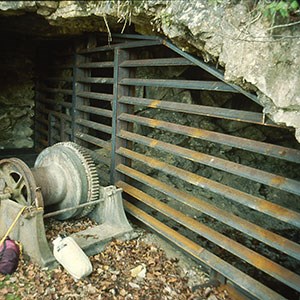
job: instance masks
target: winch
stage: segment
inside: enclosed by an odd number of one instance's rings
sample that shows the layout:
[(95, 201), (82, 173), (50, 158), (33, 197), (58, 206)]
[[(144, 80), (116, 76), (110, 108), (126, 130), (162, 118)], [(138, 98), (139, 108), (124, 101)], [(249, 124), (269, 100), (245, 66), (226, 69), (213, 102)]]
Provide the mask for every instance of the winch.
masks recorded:
[(100, 186), (96, 166), (86, 149), (72, 142), (61, 142), (45, 149), (38, 155), (33, 168), (29, 168), (23, 161), (17, 158), (1, 159), (0, 164), (0, 237), (4, 235), (22, 207), (27, 206), (25, 211), (10, 234), (11, 239), (19, 240), (23, 245), (24, 250), (30, 257), (42, 266), (49, 266), (55, 262), (49, 243), (46, 238), (44, 226), (44, 217), (54, 217), (59, 220), (76, 219), (87, 216), (100, 225), (71, 235), (80, 246), (89, 256), (101, 251), (109, 240), (114, 237), (128, 237), (132, 230), (124, 212), (122, 198), (122, 190), (112, 186), (104, 187)]

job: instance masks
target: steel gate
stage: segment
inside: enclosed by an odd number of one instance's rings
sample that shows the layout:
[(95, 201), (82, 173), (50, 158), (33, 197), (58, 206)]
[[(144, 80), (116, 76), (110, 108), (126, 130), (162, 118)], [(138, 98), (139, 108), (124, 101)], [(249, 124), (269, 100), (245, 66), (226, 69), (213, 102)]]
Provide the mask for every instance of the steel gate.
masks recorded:
[[(103, 35), (91, 35), (77, 40), (48, 42), (41, 45), (39, 53), (39, 75), (36, 91), (35, 145), (38, 151), (59, 141), (74, 141), (88, 148), (97, 163), (102, 185), (113, 183), (124, 190), (124, 204), (127, 212), (194, 257), (214, 275), (241, 289), (247, 296), (258, 299), (296, 299), (300, 292), (299, 198), (300, 192), (299, 175), (300, 152), (298, 144), (294, 149), (281, 145), (226, 132), (214, 127), (210, 121), (214, 120), (229, 127), (233, 124), (253, 130), (258, 127), (285, 135), (290, 129), (282, 129), (263, 114), (256, 96), (232, 84), (226, 83), (222, 72), (160, 38), (134, 35), (113, 35), (113, 43), (107, 45)], [(216, 106), (217, 101), (211, 105), (193, 102), (186, 96), (193, 94), (195, 99), (200, 99), (204, 92), (234, 99), (228, 107)], [(255, 168), (251, 160), (239, 162), (240, 156), (246, 154), (254, 160), (258, 158), (262, 165)], [(275, 173), (271, 166), (273, 161), (285, 163), (282, 168)], [(295, 176), (290, 178), (284, 174), (285, 169), (294, 170)], [(169, 70), (179, 72), (179, 76), (172, 79)], [(243, 102), (253, 108), (243, 111)], [(282, 200), (280, 195), (287, 195), (290, 203)], [(155, 93), (162, 95), (160, 99), (150, 98)], [(190, 78), (179, 77), (188, 70)], [(265, 226), (267, 219), (273, 226)], [(249, 190), (250, 185), (258, 189)]]

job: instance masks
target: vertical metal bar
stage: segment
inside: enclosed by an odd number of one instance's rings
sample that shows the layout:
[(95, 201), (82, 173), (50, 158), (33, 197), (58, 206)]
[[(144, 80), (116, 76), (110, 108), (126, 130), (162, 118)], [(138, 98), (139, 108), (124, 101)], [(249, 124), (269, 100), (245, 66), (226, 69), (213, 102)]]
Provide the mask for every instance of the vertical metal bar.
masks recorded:
[(73, 65), (72, 70), (73, 70), (72, 83), (72, 99), (71, 118), (72, 118), (71, 125), (71, 141), (75, 142), (75, 119), (77, 102), (76, 89), (77, 69), (78, 71), (77, 64), (77, 60), (76, 47), (74, 47)]
[[(122, 113), (128, 110), (128, 105), (124, 104), (118, 103), (118, 99), (123, 96), (129, 95), (130, 88), (126, 86), (122, 86), (118, 83), (124, 78), (129, 77), (129, 69), (119, 67), (121, 63), (129, 58), (129, 52), (115, 47), (114, 52), (114, 76), (113, 97), (113, 101), (112, 108), (113, 112), (112, 123), (112, 146), (110, 178), (110, 183), (113, 184), (118, 180), (120, 180), (123, 175), (117, 173), (115, 166), (121, 162), (124, 163), (124, 158), (115, 153), (117, 149), (122, 146), (126, 146), (126, 141), (123, 140), (117, 137), (118, 132), (127, 125), (124, 121), (118, 120), (118, 116)], [(119, 178), (116, 177), (119, 176)]]

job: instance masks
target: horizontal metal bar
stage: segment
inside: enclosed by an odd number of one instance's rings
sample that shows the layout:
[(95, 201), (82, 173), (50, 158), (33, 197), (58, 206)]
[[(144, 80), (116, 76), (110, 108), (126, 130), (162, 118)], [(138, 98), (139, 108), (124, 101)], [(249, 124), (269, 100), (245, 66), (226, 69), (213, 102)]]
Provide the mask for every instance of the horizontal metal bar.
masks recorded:
[(38, 89), (38, 92), (42, 92), (55, 93), (61, 93), (67, 95), (72, 95), (73, 91), (71, 90), (66, 89), (54, 88), (50, 88), (42, 87)]
[(113, 68), (114, 64), (114, 62), (112, 61), (104, 61), (100, 62), (93, 62), (81, 63), (76, 66), (79, 68), (85, 68), (89, 69), (102, 68)]
[[(164, 45), (183, 57), (184, 57), (192, 62), (196, 65), (198, 66), (212, 75), (221, 80), (226, 83), (223, 72), (208, 64), (198, 58), (193, 56), (190, 54), (183, 51), (168, 41), (164, 40), (162, 45)], [(238, 92), (244, 95), (253, 101), (262, 106), (263, 106), (256, 96), (245, 90), (239, 86), (236, 85), (231, 83), (227, 83)]]
[(36, 131), (41, 134), (47, 137), (48, 137), (48, 131), (39, 127), (36, 127)]
[[(105, 164), (106, 166), (110, 167), (111, 159), (110, 160), (111, 152), (111, 151), (106, 149), (105, 153), (105, 155), (97, 153), (97, 150), (91, 150), (87, 148), (85, 148), (85, 152), (86, 150), (92, 158), (93, 160), (96, 164), (101, 163)], [(109, 173), (107, 176), (109, 177)], [(99, 171), (100, 170), (96, 171), (99, 172)], [(100, 148), (99, 150), (101, 150)]]
[(265, 119), (264, 114), (260, 113), (223, 108), (217, 107), (206, 106), (191, 104), (183, 103), (167, 101), (163, 101), (151, 99), (124, 96), (119, 99), (120, 104), (121, 103), (133, 105), (138, 105), (151, 108), (165, 109), (166, 110), (186, 113), (218, 118), (227, 119), (231, 120), (251, 123), (268, 126), (278, 127), (282, 127), (281, 125), (277, 125), (271, 120), (267, 118)]
[[(194, 162), (203, 164), (208, 166), (214, 168), (239, 176), (264, 184), (276, 188), (292, 193), (296, 195), (300, 195), (300, 182), (295, 180), (276, 175), (271, 173), (243, 165), (230, 161), (210, 155), (168, 143), (142, 136), (137, 134), (122, 130), (119, 134), (119, 137), (137, 143), (156, 149), (170, 153), (190, 160)], [(295, 216), (300, 220), (300, 214)]]
[(75, 123), (79, 124), (92, 129), (110, 134), (111, 134), (112, 130), (113, 129), (109, 126), (99, 123), (83, 119), (79, 119), (75, 120)]
[(120, 81), (120, 85), (139, 86), (150, 86), (174, 88), (190, 89), (214, 91), (227, 92), (237, 93), (237, 91), (226, 83), (219, 81), (209, 81), (183, 80), (161, 79), (143, 79), (129, 78), (125, 78)]
[(300, 151), (298, 150), (275, 145), (243, 138), (221, 133), (209, 131), (203, 129), (190, 127), (169, 122), (153, 119), (123, 113), (119, 116), (119, 120), (135, 123), (153, 128), (164, 130), (175, 133), (180, 134), (186, 135), (191, 137), (209, 141), (245, 150), (261, 154), (278, 158), (297, 163), (300, 163)]
[(114, 44), (103, 46), (87, 49), (83, 50), (78, 52), (78, 54), (87, 54), (99, 52), (106, 51), (114, 50), (116, 48), (120, 48), (124, 49), (127, 48), (134, 48), (159, 45), (161, 44), (161, 41), (159, 40), (143, 40), (141, 41), (137, 41), (122, 43)]
[[(141, 178), (133, 177), (142, 183), (143, 178), (147, 184), (151, 183), (150, 188), (156, 186), (160, 192), (167, 192), (169, 196), (190, 206), (201, 211), (206, 214), (262, 242), (299, 260), (300, 258), (300, 245), (293, 242), (279, 235), (262, 228), (250, 222), (214, 206), (205, 201), (201, 200), (186, 193), (177, 190), (173, 188), (169, 188), (165, 184), (154, 179), (137, 171), (124, 166), (117, 166), (117, 170), (127, 176), (132, 177), (140, 174)], [(187, 171), (185, 171), (157, 160), (149, 158), (138, 153), (120, 148), (117, 153), (134, 161), (138, 161), (150, 167), (163, 172), (169, 175), (174, 176), (194, 185), (203, 188), (207, 187), (202, 185), (204, 178)], [(228, 187), (220, 184), (217, 184), (224, 187), (224, 192), (223, 196), (231, 199), (228, 191)], [(229, 191), (234, 191), (234, 189), (229, 189)], [(127, 173), (123, 173), (125, 169)], [(183, 196), (189, 198), (182, 198)]]
[(52, 212), (43, 215), (43, 217), (44, 219), (58, 215), (62, 214), (62, 213), (78, 209), (79, 208), (90, 206), (96, 205), (102, 202), (104, 202), (104, 199), (98, 199), (100, 200), (91, 201), (81, 204), (80, 204), (76, 206), (67, 208)]
[(113, 84), (114, 80), (113, 78), (96, 77), (87, 77), (83, 78), (79, 78), (78, 77), (77, 82), (86, 83), (103, 84)]
[(97, 146), (103, 148), (110, 150), (111, 150), (111, 143), (95, 137), (84, 133), (78, 132), (75, 133), (76, 138), (78, 138), (89, 143)]
[(56, 101), (52, 99), (40, 97), (38, 100), (38, 102), (40, 102), (48, 104), (56, 105), (60, 105), (67, 108), (72, 108), (72, 103), (68, 102)]
[(48, 139), (43, 139), (39, 137), (37, 138), (37, 142), (46, 147), (50, 146), (49, 145)]
[(149, 59), (129, 60), (123, 61), (120, 65), (120, 67), (147, 67), (166, 66), (191, 66), (195, 64), (186, 59), (182, 57), (178, 57), (176, 58), (167, 58)]
[(284, 300), (285, 298), (262, 284), (218, 257), (190, 240), (156, 219), (135, 206), (129, 202), (125, 200), (124, 205), (126, 211), (164, 237), (174, 244), (179, 247), (198, 260), (203, 264), (208, 266), (216, 271), (232, 282), (246, 291), (251, 295), (258, 299), (273, 300)]
[(44, 116), (46, 115), (43, 115), (47, 113), (40, 112), (39, 113), (38, 108), (36, 111), (35, 122), (37, 122), (48, 127), (49, 126), (48, 121), (48, 119)]
[(37, 110), (44, 113), (49, 114), (51, 114), (56, 117), (61, 118), (65, 120), (70, 121), (72, 120), (71, 116), (64, 114), (65, 113), (55, 111), (48, 109), (40, 107), (37, 107)]
[(92, 114), (98, 115), (110, 118), (112, 117), (112, 111), (110, 110), (99, 108), (91, 106), (83, 105), (79, 105), (76, 107), (76, 111), (77, 110), (85, 112)]
[(112, 101), (113, 99), (113, 95), (111, 94), (100, 93), (92, 92), (87, 92), (83, 91), (81, 92), (77, 92), (76, 95), (80, 97), (91, 99), (101, 100), (106, 101)]
[(122, 188), (124, 192), (132, 196), (136, 199), (156, 210), (180, 224), (210, 241), (229, 252), (245, 261), (255, 267), (259, 269), (292, 288), (300, 291), (300, 276), (299, 276), (269, 259), (246, 247), (224, 235), (195, 220), (192, 218), (185, 215), (181, 212), (148, 195), (147, 194), (128, 184), (123, 182), (118, 182), (117, 186)]
[(126, 42), (126, 39), (131, 40), (131, 39), (146, 40), (159, 40), (161, 42), (163, 41), (161, 37), (155, 36), (144, 35), (136, 34), (124, 34), (112, 33), (112, 37), (114, 38), (118, 38), (125, 39)]

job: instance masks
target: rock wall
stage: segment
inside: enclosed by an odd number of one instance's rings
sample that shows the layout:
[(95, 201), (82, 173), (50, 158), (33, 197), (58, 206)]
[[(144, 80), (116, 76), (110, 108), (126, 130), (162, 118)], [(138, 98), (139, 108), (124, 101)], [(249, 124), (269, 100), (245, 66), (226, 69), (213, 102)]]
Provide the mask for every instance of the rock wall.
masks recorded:
[(13, 40), (7, 37), (1, 46), (0, 51), (0, 56), (1, 60), (0, 67), (1, 72), (0, 89), (0, 149), (17, 148), (29, 148), (33, 147), (33, 141), (32, 137), (33, 133), (33, 122), (32, 118), (34, 113), (33, 109), (34, 105), (33, 58), (33, 49), (23, 40), (15, 38)]
[(105, 1), (0, 1), (0, 12), (3, 16), (12, 15), (21, 15), (27, 13), (34, 13), (44, 18), (49, 24), (49, 28), (39, 27), (34, 29), (39, 35), (46, 35), (79, 34), (87, 31), (120, 32), (132, 23), (135, 31), (142, 34), (159, 35), (167, 37), (174, 43), (185, 51), (201, 56), (208, 62), (220, 65), (224, 68), (226, 81), (232, 82), (257, 93), (266, 113), (276, 122), (285, 124), (296, 128), (296, 137), (300, 142), (300, 28), (299, 24), (294, 26), (276, 27), (272, 30), (270, 22), (259, 10), (255, 10), (251, 5), (252, 1), (243, 0), (239, 1), (175, 0), (168, 0), (116, 1), (109, 0)]

